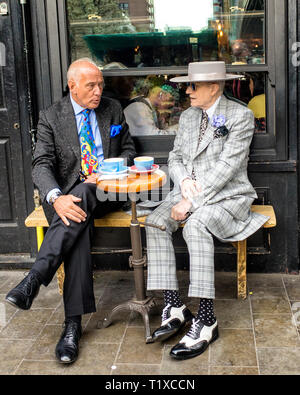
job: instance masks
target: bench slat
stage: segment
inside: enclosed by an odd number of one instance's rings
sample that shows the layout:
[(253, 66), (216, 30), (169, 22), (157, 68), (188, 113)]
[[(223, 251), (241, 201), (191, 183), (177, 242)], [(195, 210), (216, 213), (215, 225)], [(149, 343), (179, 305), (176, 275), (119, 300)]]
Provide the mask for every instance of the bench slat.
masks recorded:
[[(131, 217), (123, 211), (119, 210), (108, 214), (102, 218), (98, 219), (95, 219), (94, 224), (95, 227), (129, 227), (130, 223)], [(26, 218), (25, 223), (26, 227), (48, 227), (49, 225), (42, 206), (39, 206)], [(272, 206), (253, 205), (251, 208), (252, 211), (271, 217), (264, 226), (264, 228), (271, 228), (276, 226), (276, 218), (274, 210)], [(139, 220), (144, 222), (146, 217), (140, 217)]]
[[(103, 217), (99, 219), (95, 219), (94, 224), (95, 227), (129, 227), (131, 219), (130, 215), (126, 214), (126, 212), (121, 210), (109, 213)], [(48, 227), (49, 225), (42, 206), (39, 206), (26, 218), (25, 223), (26, 227)], [(146, 217), (139, 217), (139, 220), (143, 222), (145, 221)]]

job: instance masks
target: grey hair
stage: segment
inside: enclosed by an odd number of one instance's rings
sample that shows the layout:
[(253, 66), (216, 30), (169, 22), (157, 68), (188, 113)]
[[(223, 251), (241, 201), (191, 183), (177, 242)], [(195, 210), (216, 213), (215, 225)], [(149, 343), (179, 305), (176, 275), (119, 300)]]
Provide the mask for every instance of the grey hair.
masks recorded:
[(218, 85), (219, 83), (219, 89), (221, 94), (223, 94), (223, 93), (225, 89), (225, 81), (219, 81)]
[(88, 63), (98, 68), (99, 69), (98, 65), (91, 59), (87, 57), (83, 57), (83, 58), (78, 59), (71, 63), (71, 64), (68, 69), (67, 74), (67, 80), (68, 82), (71, 78), (72, 79), (77, 82), (79, 77), (78, 68), (76, 67), (75, 66), (80, 63)]

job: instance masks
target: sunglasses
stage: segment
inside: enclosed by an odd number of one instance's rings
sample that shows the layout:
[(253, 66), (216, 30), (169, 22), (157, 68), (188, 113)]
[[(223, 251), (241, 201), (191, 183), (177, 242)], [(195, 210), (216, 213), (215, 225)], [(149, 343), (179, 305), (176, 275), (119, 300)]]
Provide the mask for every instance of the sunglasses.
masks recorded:
[(197, 86), (196, 83), (190, 82), (192, 83), (187, 83), (187, 85), (189, 88), (190, 86), (192, 90), (195, 91), (197, 90)]

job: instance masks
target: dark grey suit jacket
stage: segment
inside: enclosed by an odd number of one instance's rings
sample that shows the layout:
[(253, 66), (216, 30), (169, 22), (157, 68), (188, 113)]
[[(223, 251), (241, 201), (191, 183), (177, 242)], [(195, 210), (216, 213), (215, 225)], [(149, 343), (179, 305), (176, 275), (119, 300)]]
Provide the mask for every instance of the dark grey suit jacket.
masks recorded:
[[(38, 124), (37, 141), (33, 159), (33, 166), (32, 173), (33, 181), (39, 191), (48, 221), (52, 218), (54, 211), (46, 202), (46, 197), (49, 191), (55, 188), (60, 188), (63, 193), (67, 194), (78, 181), (79, 173), (81, 166), (81, 154), (76, 121), (72, 104), (69, 95), (54, 104), (46, 110), (40, 112), (40, 116)], [(104, 158), (115, 157), (124, 157), (127, 165), (132, 165), (135, 154), (135, 149), (120, 103), (113, 99), (102, 97), (99, 107), (95, 110), (102, 141)], [(111, 125), (123, 125), (120, 134), (114, 137), (110, 137), (110, 129)]]

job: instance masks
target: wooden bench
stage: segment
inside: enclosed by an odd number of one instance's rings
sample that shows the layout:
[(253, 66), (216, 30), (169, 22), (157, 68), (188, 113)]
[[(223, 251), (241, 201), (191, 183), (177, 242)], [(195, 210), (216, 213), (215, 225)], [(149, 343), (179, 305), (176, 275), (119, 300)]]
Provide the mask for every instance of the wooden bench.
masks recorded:
[[(247, 281), (246, 277), (247, 257), (247, 240), (231, 243), (236, 248), (237, 254), (237, 294), (239, 299), (246, 299), (247, 295)], [(44, 237), (44, 227), (48, 227), (49, 225), (43, 210), (42, 206), (39, 206), (26, 218), (25, 223), (26, 227), (35, 227), (37, 235), (37, 245), (39, 249)], [(130, 227), (131, 216), (120, 210), (116, 212), (110, 213), (100, 219), (95, 219), (94, 224), (95, 227)], [(263, 227), (266, 228), (271, 228), (276, 226), (276, 216), (273, 207), (269, 205), (253, 205), (250, 210), (264, 215), (270, 217)], [(57, 271), (57, 276), (60, 294), (62, 294), (64, 277), (63, 264)], [(139, 221), (144, 222), (146, 217), (140, 217)]]

